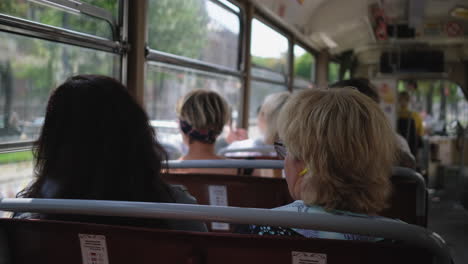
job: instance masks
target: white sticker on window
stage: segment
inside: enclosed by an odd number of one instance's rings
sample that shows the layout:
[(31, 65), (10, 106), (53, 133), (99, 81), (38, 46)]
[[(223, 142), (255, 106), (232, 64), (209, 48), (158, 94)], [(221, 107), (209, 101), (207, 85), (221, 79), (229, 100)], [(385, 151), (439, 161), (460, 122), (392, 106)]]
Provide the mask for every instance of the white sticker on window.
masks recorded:
[(325, 254), (314, 253), (304, 252), (299, 252), (293, 251), (292, 254), (292, 264), (326, 264), (327, 262), (327, 255)]
[(108, 256), (105, 236), (99, 235), (79, 234), (80, 243), (82, 255), (83, 264), (109, 264), (108, 260)]
[[(226, 186), (220, 185), (210, 185), (209, 187), (208, 185), (209, 197), (210, 205), (221, 206), (228, 206), (228, 204), (227, 191)], [(230, 228), (229, 224), (228, 223), (224, 223), (212, 222), (211, 226), (213, 230), (229, 230)]]

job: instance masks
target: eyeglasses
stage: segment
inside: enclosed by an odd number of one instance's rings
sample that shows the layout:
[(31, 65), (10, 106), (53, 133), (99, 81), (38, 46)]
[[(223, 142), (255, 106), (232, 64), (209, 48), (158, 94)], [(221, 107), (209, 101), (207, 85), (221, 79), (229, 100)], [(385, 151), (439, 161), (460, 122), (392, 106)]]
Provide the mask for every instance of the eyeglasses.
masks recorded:
[[(287, 154), (287, 149), (285, 145), (280, 141), (275, 141), (274, 144), (274, 148), (279, 158), (284, 160), (286, 158)], [(301, 177), (308, 173), (309, 169), (305, 168), (300, 172), (299, 172), (298, 176)]]
[(275, 141), (274, 144), (274, 148), (277, 154), (280, 159), (285, 159), (287, 155), (287, 149), (285, 145), (280, 141)]

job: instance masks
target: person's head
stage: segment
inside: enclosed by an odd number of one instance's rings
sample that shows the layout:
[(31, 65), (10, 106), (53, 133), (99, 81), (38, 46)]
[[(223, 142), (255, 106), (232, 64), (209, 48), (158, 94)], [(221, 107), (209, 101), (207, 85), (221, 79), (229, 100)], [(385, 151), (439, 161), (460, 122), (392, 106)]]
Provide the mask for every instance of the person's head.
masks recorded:
[(19, 196), (42, 198), (98, 199), (140, 201), (171, 201), (168, 186), (159, 178), (162, 162), (166, 157), (165, 151), (155, 139), (155, 134), (144, 111), (120, 82), (109, 77), (94, 75), (80, 75), (69, 78), (52, 93), (47, 106), (44, 124), (39, 137), (34, 146), (36, 180), (32, 186), (24, 190)]
[(408, 92), (404, 91), (398, 94), (398, 102), (401, 107), (405, 108), (409, 106), (410, 100), (410, 96)]
[[(285, 162), (285, 171), (289, 189), (293, 198), (303, 200), (307, 204), (319, 205), (329, 209), (345, 210), (359, 213), (374, 214), (384, 208), (391, 189), (389, 178), (394, 157), (396, 140), (394, 133), (385, 115), (376, 103), (366, 96), (353, 89), (344, 89), (314, 90), (306, 90), (293, 94), (281, 111), (278, 121), (279, 131), (279, 136), (288, 150)], [(307, 173), (301, 177), (303, 169), (307, 169)]]
[(330, 85), (330, 88), (335, 88), (352, 87), (356, 88), (358, 91), (366, 95), (376, 102), (376, 103), (380, 103), (380, 98), (377, 90), (368, 79), (364, 78), (352, 78), (354, 79), (342, 80), (337, 82)]
[(188, 93), (179, 101), (176, 109), (180, 123), (180, 127), (184, 136), (184, 141), (188, 141), (189, 144), (195, 141), (207, 144), (214, 144), (218, 136), (222, 133), (224, 126), (229, 120), (230, 109), (225, 99), (215, 92), (206, 90), (198, 90), (198, 89)]
[(277, 122), (278, 116), (282, 107), (283, 107), (290, 96), (290, 92), (281, 92), (268, 95), (265, 99), (258, 113), (258, 125), (260, 132), (264, 135), (264, 139), (265, 143), (269, 144), (273, 144), (278, 134)]

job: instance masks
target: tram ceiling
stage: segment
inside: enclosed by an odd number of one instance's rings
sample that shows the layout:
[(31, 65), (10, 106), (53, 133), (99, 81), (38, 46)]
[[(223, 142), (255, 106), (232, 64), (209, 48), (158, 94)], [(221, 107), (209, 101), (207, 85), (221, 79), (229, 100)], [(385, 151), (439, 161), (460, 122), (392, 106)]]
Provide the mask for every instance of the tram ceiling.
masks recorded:
[(463, 46), (468, 47), (468, 2), (464, 0), (357, 0), (350, 1), (346, 0), (319, 0), (311, 1), (299, 0), (295, 1), (285, 0), (256, 1), (271, 10), (288, 24), (303, 32), (310, 40), (316, 49), (327, 49), (333, 54), (338, 54), (348, 50), (355, 50), (367, 46), (386, 46), (390, 44), (407, 45), (422, 43), (448, 48), (455, 46)]

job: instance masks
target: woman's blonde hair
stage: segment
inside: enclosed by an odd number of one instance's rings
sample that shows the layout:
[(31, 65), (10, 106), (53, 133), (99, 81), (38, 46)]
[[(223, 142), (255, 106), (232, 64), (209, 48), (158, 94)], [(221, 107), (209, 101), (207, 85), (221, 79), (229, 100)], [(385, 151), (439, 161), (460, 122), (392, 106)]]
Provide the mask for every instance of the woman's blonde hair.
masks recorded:
[(224, 125), (228, 122), (230, 115), (230, 110), (228, 105), (224, 98), (217, 93), (213, 91), (198, 89), (187, 93), (178, 103), (176, 109), (179, 119), (180, 119), (188, 123), (193, 128), (200, 131), (207, 130), (213, 131), (216, 136), (220, 134), (223, 130)]
[(292, 95), (284, 107), (278, 119), (279, 135), (294, 158), (304, 162), (306, 167), (310, 171), (304, 177), (301, 188), (301, 198), (307, 204), (312, 204), (322, 206), (327, 209), (344, 210), (359, 213), (374, 214), (385, 208), (388, 197), (391, 191), (390, 174), (395, 155), (396, 140), (395, 135), (385, 115), (374, 101), (357, 91), (349, 88), (325, 90), (305, 90)]
[(291, 94), (288, 92), (279, 92), (281, 93), (276, 93), (268, 95), (265, 99), (260, 109), (260, 114), (263, 114), (267, 125), (267, 129), (265, 133), (264, 139), (265, 143), (269, 144), (273, 144), (276, 139), (277, 139), (278, 135), (278, 131), (277, 122), (279, 114), (281, 109), (289, 98)]

